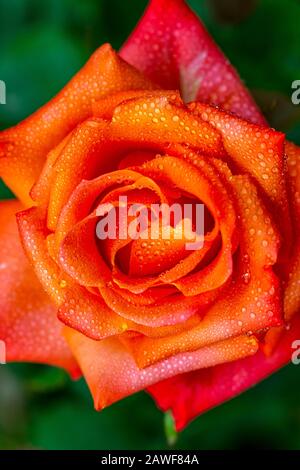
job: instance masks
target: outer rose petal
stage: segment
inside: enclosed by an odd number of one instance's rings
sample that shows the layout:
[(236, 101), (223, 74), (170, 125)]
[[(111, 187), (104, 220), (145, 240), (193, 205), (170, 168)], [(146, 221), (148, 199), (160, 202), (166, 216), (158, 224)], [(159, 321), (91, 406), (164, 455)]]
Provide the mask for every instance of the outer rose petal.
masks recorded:
[(62, 325), (57, 319), (57, 311), (44, 291), (28, 262), (20, 243), (15, 217), (15, 213), (23, 208), (18, 201), (6, 201), (1, 203), (0, 216), (1, 233), (0, 239), (0, 339), (5, 341), (8, 361), (24, 361), (45, 363), (65, 368), (74, 377), (79, 376), (79, 369), (61, 333)]
[(181, 89), (184, 100), (189, 101), (197, 100), (222, 106), (224, 109), (232, 111), (249, 120), (256, 123), (264, 124), (265, 120), (260, 113), (251, 96), (242, 83), (236, 72), (208, 34), (203, 25), (193, 12), (189, 9), (183, 0), (152, 0), (142, 19), (135, 30), (121, 50), (121, 56), (130, 63), (143, 72), (152, 80), (167, 89)]
[(290, 361), (293, 352), (292, 345), (294, 340), (299, 339), (300, 331), (300, 316), (298, 315), (294, 320), (289, 330), (285, 332), (272, 355), (266, 357), (261, 350), (251, 357), (230, 363), (220, 365), (204, 370), (180, 375), (156, 384), (148, 389), (150, 393), (155, 399), (159, 407), (165, 411), (171, 409), (175, 419), (177, 431), (182, 430), (190, 421), (200, 414), (215, 406), (234, 397), (265, 378)]
[(288, 174), (288, 179), (294, 226), (296, 237), (291, 256), (291, 261), (287, 262), (288, 279), (285, 291), (284, 306), (286, 320), (290, 320), (294, 314), (300, 310), (300, 239), (299, 235), (300, 231), (300, 148), (293, 144), (287, 142), (286, 147)]
[(185, 371), (189, 371), (230, 361), (253, 354), (257, 351), (257, 342), (254, 337), (241, 336), (212, 345), (191, 353), (183, 353), (145, 369), (139, 369), (135, 363), (132, 356), (117, 338), (111, 338), (100, 341), (93, 341), (80, 333), (68, 328), (65, 333), (69, 344), (78, 361), (93, 395), (96, 409), (100, 409), (109, 405), (156, 382)]
[(152, 89), (153, 85), (138, 72), (127, 64), (113, 51), (109, 45), (104, 45), (95, 52), (83, 68), (73, 78), (59, 94), (34, 114), (16, 126), (0, 133), (0, 173), (6, 183), (19, 198), (27, 205), (32, 205), (32, 201), (29, 195), (31, 189), (42, 169), (47, 153), (57, 145), (74, 127), (92, 114), (92, 103), (109, 93), (123, 90), (140, 89)]

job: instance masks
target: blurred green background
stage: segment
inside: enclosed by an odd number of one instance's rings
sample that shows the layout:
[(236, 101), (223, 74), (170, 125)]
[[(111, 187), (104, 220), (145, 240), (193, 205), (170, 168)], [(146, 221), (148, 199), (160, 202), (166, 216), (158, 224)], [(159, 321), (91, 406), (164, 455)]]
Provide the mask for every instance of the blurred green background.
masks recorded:
[[(112, 406), (99, 414), (93, 410), (91, 398), (84, 381), (71, 382), (65, 373), (58, 369), (35, 365), (12, 364), (0, 367), (0, 448), (86, 449), (167, 449), (171, 445), (179, 449), (300, 449), (300, 434), (299, 369), (290, 365), (248, 392), (198, 418), (175, 439), (167, 420), (145, 393), (140, 393)], [(0, 129), (13, 125), (51, 98), (83, 64), (95, 48), (107, 41), (118, 49), (137, 21), (146, 5), (146, 0), (0, 0), (0, 79), (5, 81), (7, 86), (7, 106), (0, 106)], [(190, 0), (190, 4), (202, 18), (218, 43), (233, 63), (265, 112), (271, 124), (278, 129), (286, 132), (295, 142), (300, 143), (300, 106), (293, 106), (290, 101), (292, 80), (300, 79), (300, 0)], [(10, 193), (1, 182), (0, 197), (10, 197)]]

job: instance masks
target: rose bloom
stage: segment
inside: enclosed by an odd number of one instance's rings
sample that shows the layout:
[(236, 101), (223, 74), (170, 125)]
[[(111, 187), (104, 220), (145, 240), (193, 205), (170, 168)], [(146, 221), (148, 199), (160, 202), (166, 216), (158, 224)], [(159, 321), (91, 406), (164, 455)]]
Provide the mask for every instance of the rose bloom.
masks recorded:
[[(177, 429), (181, 429), (194, 417), (245, 390), (289, 361), (293, 351), (293, 342), (300, 336), (300, 246), (299, 242), (300, 206), (300, 149), (285, 140), (285, 135), (270, 128), (236, 73), (183, 0), (152, 0), (142, 20), (119, 54), (106, 44), (96, 51), (82, 69), (55, 98), (24, 121), (0, 134), (0, 175), (18, 199), (1, 202), (0, 268), (0, 339), (6, 342), (7, 360), (45, 363), (65, 368), (75, 378), (83, 374), (93, 395), (96, 409), (100, 409), (132, 393), (146, 388), (162, 410), (172, 410)], [(164, 238), (163, 231), (174, 226), (160, 228), (158, 240), (122, 238), (99, 240), (96, 236), (98, 204), (111, 204), (118, 210), (119, 196), (127, 196), (129, 204), (188, 203), (205, 205), (205, 234), (202, 249), (186, 250), (186, 239)]]

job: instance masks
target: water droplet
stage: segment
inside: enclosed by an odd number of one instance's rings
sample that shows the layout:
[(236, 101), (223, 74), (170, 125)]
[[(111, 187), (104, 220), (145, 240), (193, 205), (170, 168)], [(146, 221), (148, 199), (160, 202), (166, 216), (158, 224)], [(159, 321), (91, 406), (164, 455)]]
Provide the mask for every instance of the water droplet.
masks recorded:
[(249, 272), (246, 272), (242, 274), (242, 277), (245, 284), (248, 284), (250, 282), (250, 278), (251, 276)]

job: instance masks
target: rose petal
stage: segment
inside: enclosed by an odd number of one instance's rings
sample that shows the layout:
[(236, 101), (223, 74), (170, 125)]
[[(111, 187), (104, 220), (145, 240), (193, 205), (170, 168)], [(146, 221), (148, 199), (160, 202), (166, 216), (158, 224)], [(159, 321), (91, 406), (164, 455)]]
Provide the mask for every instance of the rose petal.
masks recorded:
[(75, 285), (72, 289), (66, 289), (65, 299), (58, 311), (58, 316), (60, 320), (68, 326), (82, 333), (89, 338), (96, 340), (101, 340), (108, 337), (122, 334), (126, 332), (130, 335), (135, 335), (140, 333), (152, 337), (162, 337), (186, 330), (196, 325), (199, 321), (200, 315), (195, 315), (184, 322), (169, 326), (164, 326), (157, 328), (148, 327), (144, 325), (140, 325), (118, 315), (105, 304), (99, 294), (92, 293)]
[(180, 105), (182, 101), (178, 92), (174, 90), (170, 91), (162, 90), (130, 90), (111, 94), (95, 102), (92, 107), (93, 111), (93, 116), (102, 118), (103, 119), (111, 120), (113, 116), (115, 108), (122, 103), (136, 98), (140, 98), (155, 99), (161, 97), (167, 97), (171, 101)]
[(290, 320), (294, 314), (298, 312), (300, 308), (300, 241), (299, 237), (300, 227), (300, 148), (291, 143), (287, 143), (286, 146), (288, 173), (288, 179), (293, 218), (292, 218), (295, 234), (295, 241), (293, 245), (293, 249), (291, 255), (291, 259), (287, 262), (286, 269), (288, 276), (287, 284), (285, 289), (284, 306), (285, 316), (287, 320)]
[(221, 106), (225, 109), (236, 113), (244, 118), (257, 123), (264, 124), (265, 120), (234, 69), (216, 45), (205, 29), (202, 23), (182, 0), (152, 0), (141, 21), (121, 50), (121, 56), (147, 75), (150, 79), (167, 89), (180, 89), (185, 101), (192, 101), (197, 100)]
[(96, 202), (101, 196), (101, 194), (110, 188), (111, 186), (123, 184), (124, 185), (131, 184), (138, 180), (141, 176), (139, 173), (131, 170), (121, 170), (117, 171), (111, 172), (89, 181), (83, 181), (76, 187), (62, 211), (59, 218), (55, 235), (57, 247), (59, 249), (61, 242), (67, 234), (77, 223), (81, 221), (89, 215), (93, 209)]
[(184, 228), (181, 233), (170, 225), (163, 225), (163, 227), (160, 221), (152, 223), (148, 235), (154, 236), (152, 241), (148, 236), (147, 240), (140, 238), (133, 241), (131, 250), (129, 275), (134, 277), (145, 276), (158, 276), (157, 280), (159, 280), (159, 274), (169, 270), (175, 265), (183, 261), (189, 253), (186, 249), (186, 244), (191, 241), (184, 236)]
[(120, 334), (134, 326), (131, 322), (125, 320), (110, 309), (108, 307), (100, 296), (94, 295), (83, 288), (76, 286), (66, 292), (65, 299), (58, 312), (58, 317), (62, 322), (89, 337), (96, 340), (101, 340), (108, 337)]
[(174, 376), (183, 371), (194, 370), (199, 368), (213, 366), (217, 364), (235, 360), (238, 358), (253, 354), (257, 351), (257, 341), (252, 337), (240, 336), (191, 353), (184, 353), (143, 370), (137, 367), (131, 355), (117, 338), (111, 338), (100, 341), (94, 341), (71, 329), (66, 329), (65, 334), (69, 344), (82, 369), (94, 399), (95, 409), (101, 409), (124, 397), (143, 389), (165, 378)]
[(76, 225), (67, 235), (62, 242), (59, 253), (59, 264), (68, 275), (77, 283), (83, 286), (91, 287), (95, 287), (106, 284), (111, 281), (111, 270), (101, 255), (97, 244), (96, 233), (96, 229), (98, 217), (94, 216), (90, 216)]
[(49, 200), (52, 182), (55, 175), (54, 170), (55, 165), (59, 157), (69, 141), (72, 135), (72, 131), (55, 147), (48, 153), (47, 157), (39, 178), (33, 187), (30, 193), (31, 198), (37, 203), (44, 206), (48, 204)]
[(139, 324), (153, 328), (174, 325), (187, 320), (193, 315), (197, 313), (202, 313), (207, 307), (216, 297), (216, 293), (204, 293), (197, 296), (186, 298), (180, 294), (172, 295), (150, 305), (142, 305), (120, 295), (112, 284), (107, 286), (100, 286), (100, 291), (102, 296), (109, 307), (114, 311), (121, 316)]
[(55, 230), (60, 213), (66, 203), (72, 192), (83, 179), (89, 179), (94, 176), (94, 172), (101, 174), (100, 168), (107, 166), (107, 162), (99, 158), (104, 147), (108, 128), (107, 123), (103, 121), (89, 119), (76, 128), (69, 137), (67, 143), (59, 154), (57, 159), (53, 167), (53, 172), (51, 178), (51, 183), (47, 220), (48, 229)]
[(63, 302), (65, 294), (65, 289), (69, 284), (73, 286), (73, 283), (50, 256), (47, 245), (47, 237), (49, 233), (46, 226), (46, 215), (44, 210), (38, 207), (33, 207), (17, 214), (17, 221), (23, 246), (29, 260), (32, 265), (35, 272), (43, 287), (54, 302), (58, 306)]
[(57, 310), (41, 286), (28, 262), (21, 245), (15, 217), (15, 213), (23, 208), (18, 201), (6, 201), (1, 203), (0, 216), (1, 231), (0, 238), (0, 281), (1, 285), (0, 298), (0, 339), (5, 342), (8, 362), (20, 361), (44, 363), (64, 368), (74, 377), (79, 376), (79, 369), (62, 334), (62, 325), (57, 318)]
[(114, 138), (125, 140), (129, 143), (140, 146), (146, 143), (150, 146), (159, 148), (163, 145), (167, 149), (167, 143), (184, 143), (188, 142), (191, 147), (196, 147), (204, 153), (213, 156), (219, 156), (224, 150), (220, 134), (209, 123), (189, 112), (187, 108), (182, 105), (178, 105), (167, 95), (151, 98), (146, 96), (142, 98), (137, 98), (121, 103), (115, 110), (112, 118), (111, 131)]

